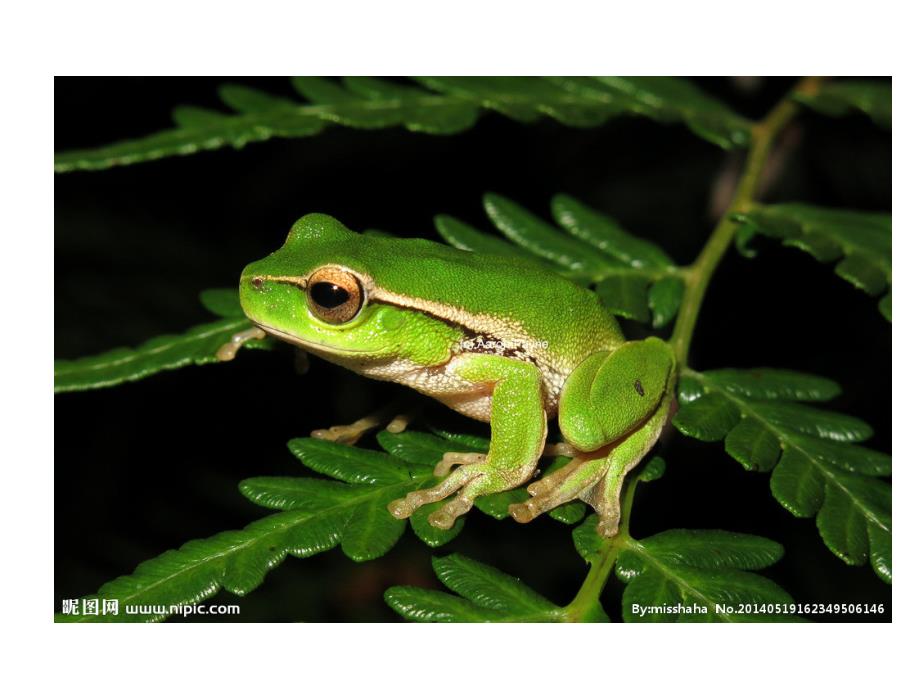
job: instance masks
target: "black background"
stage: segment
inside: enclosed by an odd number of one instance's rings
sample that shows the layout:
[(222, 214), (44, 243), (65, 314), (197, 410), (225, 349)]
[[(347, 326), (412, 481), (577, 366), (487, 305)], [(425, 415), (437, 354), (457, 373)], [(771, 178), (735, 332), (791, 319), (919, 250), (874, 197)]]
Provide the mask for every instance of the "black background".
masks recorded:
[[(480, 195), (488, 190), (504, 194), (547, 218), (551, 194), (564, 191), (617, 218), (631, 231), (659, 242), (680, 263), (692, 262), (715, 222), (713, 185), (740, 161), (682, 128), (626, 117), (591, 130), (570, 129), (548, 120), (527, 127), (490, 113), (464, 134), (444, 138), (396, 129), (366, 131), (332, 127), (315, 137), (272, 141), (98, 172), (69, 173), (55, 177), (55, 353), (60, 359), (88, 355), (210, 320), (196, 298), (201, 289), (236, 285), (241, 266), (278, 248), (293, 220), (312, 210), (332, 214), (353, 229), (375, 228), (403, 236), (435, 237), (431, 217), (446, 212), (486, 230)], [(290, 350), (245, 353), (231, 364), (188, 368), (110, 389), (55, 397), (55, 601), (86, 595), (145, 560), (190, 540), (241, 527), (266, 513), (236, 492), (239, 480), (256, 475), (303, 475), (302, 466), (286, 451), (285, 442), (315, 428), (350, 421), (393, 396), (394, 386), (367, 381), (314, 358), (307, 376), (295, 376)], [(758, 259), (746, 260), (731, 249), (716, 273), (701, 312), (690, 359), (694, 368), (769, 366), (798, 369), (835, 378), (845, 392), (828, 406), (861, 417), (877, 431), (869, 446), (891, 452), (891, 329), (872, 300), (799, 251), (760, 241)], [(783, 543), (787, 556), (765, 572), (800, 602), (885, 603), (884, 616), (827, 616), (821, 620), (890, 620), (891, 592), (868, 567), (847, 567), (825, 548), (811, 519), (796, 519), (771, 498), (767, 476), (746, 472), (716, 444), (705, 444), (671, 433), (662, 441), (668, 469), (663, 480), (639, 487), (630, 531), (639, 538), (673, 527), (726, 529), (763, 535)], [(211, 601), (242, 604), (238, 621), (398, 621), (381, 598), (386, 587), (399, 584), (439, 587), (430, 569), (430, 550), (408, 533), (388, 555), (371, 562), (354, 565), (338, 549), (304, 560), (289, 558), (243, 601), (225, 591)], [(797, 200), (863, 210), (891, 211), (891, 137), (858, 114), (836, 120), (805, 112), (783, 139), (783, 170), (766, 191), (766, 200)], [(169, 128), (171, 107), (183, 103), (220, 108), (215, 87), (230, 80), (295, 98), (286, 79), (122, 78), (55, 80), (55, 150), (92, 147)], [(474, 513), (460, 536), (437, 553), (459, 552), (512, 573), (560, 605), (570, 601), (587, 569), (571, 545), (571, 528), (544, 517), (527, 526)], [(778, 78), (747, 82), (707, 78), (698, 84), (749, 117), (761, 117), (793, 80)], [(427, 414), (458, 430), (487, 431), (433, 404)], [(604, 595), (605, 609), (617, 620), (622, 585), (613, 578)], [(627, 324), (631, 336), (645, 333)]]

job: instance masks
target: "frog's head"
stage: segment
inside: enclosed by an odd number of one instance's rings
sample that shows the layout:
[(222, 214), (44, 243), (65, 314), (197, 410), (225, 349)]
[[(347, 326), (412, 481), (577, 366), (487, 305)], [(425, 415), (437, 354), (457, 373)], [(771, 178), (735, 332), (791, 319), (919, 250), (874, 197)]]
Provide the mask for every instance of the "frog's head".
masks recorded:
[(409, 359), (418, 364), (440, 363), (448, 359), (451, 333), (445, 332), (446, 324), (418, 311), (373, 301), (373, 269), (357, 257), (367, 256), (370, 239), (348, 229), (332, 217), (321, 214), (309, 214), (295, 223), (282, 247), (265, 258), (245, 266), (240, 282), (240, 300), (247, 317), (270, 334), (340, 363), (354, 361), (363, 363), (395, 358)]

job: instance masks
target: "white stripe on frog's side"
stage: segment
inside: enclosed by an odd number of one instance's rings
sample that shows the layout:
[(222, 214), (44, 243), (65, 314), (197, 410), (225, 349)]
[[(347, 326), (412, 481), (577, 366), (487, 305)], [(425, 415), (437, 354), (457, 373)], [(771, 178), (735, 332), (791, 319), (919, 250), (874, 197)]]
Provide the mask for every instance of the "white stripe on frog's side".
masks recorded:
[(541, 371), (548, 384), (557, 382), (560, 389), (571, 368), (553, 355), (546, 342), (532, 337), (520, 322), (486, 314), (474, 314), (458, 307), (420, 298), (393, 293), (376, 285), (370, 277), (357, 274), (362, 279), (369, 301), (381, 302), (412, 309), (426, 313), (449, 323), (460, 326), (472, 334), (461, 342), (461, 351), (472, 353), (490, 353), (533, 362)]

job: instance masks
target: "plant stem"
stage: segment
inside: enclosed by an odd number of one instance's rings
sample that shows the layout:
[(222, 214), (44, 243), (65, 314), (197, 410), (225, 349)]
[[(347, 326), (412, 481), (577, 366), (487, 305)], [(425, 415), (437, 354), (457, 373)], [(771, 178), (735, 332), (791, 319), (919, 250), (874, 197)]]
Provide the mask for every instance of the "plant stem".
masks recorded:
[(799, 81), (787, 97), (777, 104), (764, 119), (752, 126), (751, 144), (742, 173), (730, 205), (721, 218), (699, 256), (686, 272), (686, 289), (671, 340), (679, 367), (686, 365), (691, 341), (700, 309), (712, 275), (732, 242), (738, 224), (733, 218), (735, 214), (749, 210), (755, 199), (763, 172), (776, 137), (799, 110), (799, 106), (790, 96), (797, 94), (816, 94), (822, 80), (822, 77), (808, 77)]
[(604, 540), (597, 559), (591, 564), (589, 572), (574, 599), (566, 608), (566, 620), (573, 622), (587, 622), (607, 620), (599, 601), (600, 596), (605, 587), (618, 556), (625, 543), (630, 539), (628, 528), (636, 487), (638, 483), (638, 473), (633, 473), (626, 481), (622, 503), (622, 509), (619, 533), (614, 537)]

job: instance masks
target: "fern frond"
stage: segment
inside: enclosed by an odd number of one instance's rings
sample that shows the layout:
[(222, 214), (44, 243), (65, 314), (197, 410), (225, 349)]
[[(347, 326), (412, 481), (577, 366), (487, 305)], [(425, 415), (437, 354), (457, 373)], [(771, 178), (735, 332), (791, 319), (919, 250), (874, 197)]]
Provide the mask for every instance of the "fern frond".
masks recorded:
[(680, 378), (680, 409), (672, 423), (684, 434), (705, 441), (724, 440), (726, 452), (748, 470), (772, 473), (770, 487), (778, 502), (797, 517), (816, 517), (822, 539), (832, 552), (849, 565), (863, 565), (868, 558), (878, 576), (886, 582), (891, 582), (891, 485), (877, 478), (891, 474), (891, 456), (853, 443), (870, 438), (872, 429), (859, 419), (798, 403), (831, 399), (840, 389), (828, 379), (793, 372), (762, 369), (746, 371), (729, 369), (699, 372), (685, 369)]
[(561, 620), (564, 610), (538, 594), (515, 578), (484, 564), (457, 554), (441, 558), (433, 557), (432, 564), (436, 575), (443, 584), (459, 596), (417, 587), (392, 587), (385, 592), (385, 600), (395, 611), (408, 620), (420, 622), (549, 622)]
[(94, 149), (63, 152), (55, 155), (55, 171), (96, 170), (230, 146), (238, 148), (259, 140), (313, 136), (331, 124), (368, 129), (402, 126), (412, 131), (444, 135), (453, 134), (471, 127), (486, 110), (493, 110), (524, 124), (545, 116), (572, 127), (594, 127), (619, 114), (641, 115), (665, 122), (685, 122), (696, 134), (724, 148), (748, 144), (750, 123), (684, 79), (668, 78), (416, 77), (417, 86), (368, 77), (346, 77), (341, 81), (312, 77), (295, 77), (291, 84), (305, 102), (279, 97), (246, 87), (229, 84), (219, 89), (219, 97), (234, 113), (184, 106), (174, 110), (175, 129)]
[(510, 242), (481, 232), (466, 224), (449, 216), (438, 216), (435, 220), (436, 230), (447, 243), (464, 250), (535, 258), (568, 278), (585, 285), (592, 285), (608, 309), (616, 315), (662, 327), (672, 320), (678, 311), (684, 290), (683, 274), (666, 253), (653, 243), (630, 234), (614, 220), (565, 195), (557, 195), (552, 199), (551, 209), (557, 228), (508, 199), (494, 193), (484, 196), (484, 209), (494, 225)]
[(782, 240), (784, 245), (796, 247), (810, 254), (820, 262), (837, 262), (835, 269), (837, 274), (868, 294), (875, 295), (888, 291), (879, 304), (880, 311), (891, 321), (892, 240), (891, 218), (889, 214), (870, 213), (824, 208), (803, 204), (790, 203), (754, 207), (750, 212), (735, 217), (741, 224), (737, 238), (739, 249), (750, 256), (747, 244), (755, 233)]
[[(251, 326), (240, 308), (237, 293), (233, 290), (207, 290), (200, 297), (208, 310), (224, 318), (218, 321), (197, 326), (181, 334), (158, 336), (135, 348), (119, 348), (102, 354), (71, 360), (56, 360), (54, 364), (54, 393), (107, 387), (144, 378), (164, 370), (174, 369), (192, 364), (206, 364), (218, 362), (216, 355), (219, 348), (230, 340), (231, 336)], [(244, 348), (271, 349), (271, 341), (247, 341)]]
[[(119, 600), (119, 615), (58, 615), (58, 621), (157, 621), (169, 616), (171, 606), (196, 604), (224, 589), (243, 596), (261, 584), (267, 572), (282, 563), (288, 554), (304, 558), (340, 545), (347, 557), (359, 562), (378, 558), (391, 550), (406, 529), (406, 521), (392, 518), (386, 505), (412, 491), (431, 486), (442, 480), (433, 476), (433, 469), (445, 452), (488, 452), (488, 440), (473, 436), (406, 431), (399, 434), (380, 432), (377, 439), (386, 452), (363, 449), (311, 438), (293, 439), (288, 448), (305, 466), (334, 480), (309, 477), (257, 477), (241, 481), (240, 492), (255, 504), (281, 512), (258, 520), (245, 528), (194, 541), (140, 565), (134, 573), (105, 584), (93, 598)], [(429, 526), (427, 516), (442, 504), (438, 503), (416, 511), (408, 522), (417, 536), (430, 547), (442, 546), (458, 535), (466, 521), (461, 516), (450, 531)], [(499, 519), (507, 516), (507, 504), (525, 499), (518, 489), (478, 499), (474, 505), (485, 513)], [(585, 505), (578, 503), (557, 507), (550, 516), (569, 525), (584, 517)], [(548, 471), (553, 471), (568, 462), (568, 458), (556, 458)], [(135, 613), (127, 614), (128, 607), (138, 607)]]
[[(622, 615), (625, 622), (708, 622), (787, 621), (796, 619), (782, 608), (793, 604), (793, 600), (784, 590), (767, 578), (746, 571), (763, 569), (777, 562), (783, 555), (782, 545), (761, 537), (718, 530), (697, 530), (673, 529), (639, 540), (627, 537), (620, 540), (622, 547), (617, 557), (616, 574), (627, 585), (622, 598)], [(604, 543), (596, 532), (597, 516), (592, 516), (572, 532), (576, 548), (589, 564), (600, 558)], [(752, 613), (741, 607), (763, 605), (765, 613)]]
[(816, 94), (797, 93), (794, 98), (801, 103), (823, 114), (831, 116), (842, 116), (854, 110), (862, 112), (867, 115), (880, 127), (890, 130), (892, 121), (892, 88), (890, 82), (859, 80), (843, 80), (824, 83)]

